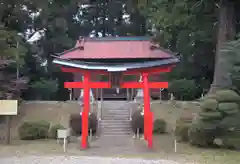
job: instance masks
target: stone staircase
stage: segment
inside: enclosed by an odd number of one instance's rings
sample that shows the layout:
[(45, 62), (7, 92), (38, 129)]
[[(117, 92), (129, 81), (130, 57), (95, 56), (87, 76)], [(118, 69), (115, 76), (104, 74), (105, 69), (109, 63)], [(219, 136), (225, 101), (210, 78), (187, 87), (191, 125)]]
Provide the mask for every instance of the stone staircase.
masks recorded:
[(130, 102), (124, 101), (107, 101), (103, 103), (103, 107), (101, 120), (99, 120), (99, 131), (101, 136), (128, 136), (130, 135), (132, 131), (131, 128), (131, 124), (130, 117), (131, 113), (130, 111), (132, 107), (132, 105)]
[(99, 124), (100, 132), (101, 136), (127, 136), (131, 134), (131, 124), (130, 120), (100, 120), (99, 122), (100, 126)]

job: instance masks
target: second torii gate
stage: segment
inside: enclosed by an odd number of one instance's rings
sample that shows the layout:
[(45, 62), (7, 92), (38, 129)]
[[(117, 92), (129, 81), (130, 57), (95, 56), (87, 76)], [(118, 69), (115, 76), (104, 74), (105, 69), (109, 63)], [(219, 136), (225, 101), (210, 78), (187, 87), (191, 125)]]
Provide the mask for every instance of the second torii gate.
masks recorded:
[[(82, 115), (82, 139), (81, 146), (83, 149), (87, 148), (88, 126), (88, 115), (90, 108), (90, 88), (110, 88), (114, 85), (118, 85), (119, 88), (142, 88), (144, 95), (144, 137), (148, 143), (148, 147), (151, 148), (152, 146), (152, 140), (153, 118), (153, 114), (150, 110), (150, 97), (149, 88), (168, 88), (168, 82), (149, 82), (149, 75), (156, 73), (166, 72), (170, 72), (172, 66), (168, 67), (160, 68), (152, 68), (128, 71), (124, 72), (119, 72), (116, 74), (116, 72), (93, 71), (81, 70), (82, 69), (73, 68), (61, 67), (63, 72), (78, 72), (82, 74), (84, 78), (83, 77), (83, 82), (65, 82), (64, 85), (65, 88), (83, 88), (84, 97), (83, 95), (84, 109)], [(112, 78), (115, 74), (115, 79), (113, 77), (109, 82), (92, 82), (90, 78), (90, 74), (97, 74), (109, 75)], [(141, 74), (142, 78), (142, 82), (122, 82), (121, 80), (123, 75), (135, 75)], [(120, 75), (119, 77), (119, 73), (121, 73)]]

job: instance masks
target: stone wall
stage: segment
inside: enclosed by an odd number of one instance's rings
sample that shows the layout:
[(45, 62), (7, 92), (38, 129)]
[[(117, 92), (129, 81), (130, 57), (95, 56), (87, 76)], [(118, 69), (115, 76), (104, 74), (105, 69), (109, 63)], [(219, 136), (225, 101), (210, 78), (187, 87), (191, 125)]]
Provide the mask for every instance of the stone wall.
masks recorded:
[[(18, 139), (18, 127), (25, 121), (38, 121), (43, 120), (48, 121), (52, 124), (61, 124), (66, 127), (68, 127), (69, 116), (72, 114), (78, 114), (80, 111), (80, 106), (77, 101), (67, 101), (63, 102), (53, 101), (29, 101), (27, 102), (23, 102), (20, 106), (18, 110), (18, 116), (12, 116), (10, 124), (11, 129), (10, 130), (12, 139)], [(196, 102), (186, 102), (176, 101), (172, 102), (168, 101), (164, 101), (160, 103), (159, 101), (153, 101), (151, 106), (152, 106), (155, 118), (163, 118), (167, 120), (171, 120), (171, 118), (175, 119), (175, 116), (179, 116), (181, 114), (188, 114), (193, 111), (193, 110), (200, 103)], [(0, 123), (0, 138), (7, 134), (6, 132), (7, 128), (6, 124)], [(96, 112), (96, 106), (93, 106), (91, 110), (92, 112)], [(183, 111), (180, 114), (179, 111)]]
[(48, 121), (52, 124), (59, 124), (59, 123), (66, 127), (68, 127), (68, 122), (70, 114), (78, 114), (80, 111), (80, 107), (78, 103), (74, 101), (75, 102), (68, 101), (64, 102), (52, 101), (31, 101), (27, 102), (23, 102), (20, 106), (18, 110), (18, 115), (16, 116), (12, 116), (11, 123), (11, 138), (14, 139), (18, 138), (18, 127), (25, 121), (39, 121), (43, 120)]

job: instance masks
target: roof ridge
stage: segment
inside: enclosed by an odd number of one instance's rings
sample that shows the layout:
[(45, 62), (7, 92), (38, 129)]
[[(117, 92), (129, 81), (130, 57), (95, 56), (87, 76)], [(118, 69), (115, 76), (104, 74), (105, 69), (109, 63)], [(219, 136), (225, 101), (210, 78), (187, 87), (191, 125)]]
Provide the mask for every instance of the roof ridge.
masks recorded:
[(86, 41), (151, 41), (152, 39), (151, 37), (147, 36), (139, 36), (135, 37), (131, 36), (125, 36), (117, 37), (110, 36), (106, 37), (80, 37), (79, 41), (80, 40), (84, 39)]

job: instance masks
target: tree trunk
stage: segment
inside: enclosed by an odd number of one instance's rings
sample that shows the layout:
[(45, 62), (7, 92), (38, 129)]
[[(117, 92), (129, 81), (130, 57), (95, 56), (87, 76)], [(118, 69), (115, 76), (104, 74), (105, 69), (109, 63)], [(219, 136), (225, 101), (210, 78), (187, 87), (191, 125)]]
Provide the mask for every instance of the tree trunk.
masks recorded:
[(235, 26), (235, 20), (234, 3), (230, 0), (220, 0), (219, 16), (218, 21), (218, 32), (216, 49), (215, 60), (215, 66), (213, 82), (209, 91), (209, 93), (214, 93), (216, 90), (221, 89), (230, 88), (232, 83), (231, 81), (230, 74), (229, 65), (231, 64), (227, 59), (225, 54), (221, 53), (221, 51), (220, 51), (222, 47), (226, 42), (234, 39), (236, 31)]

